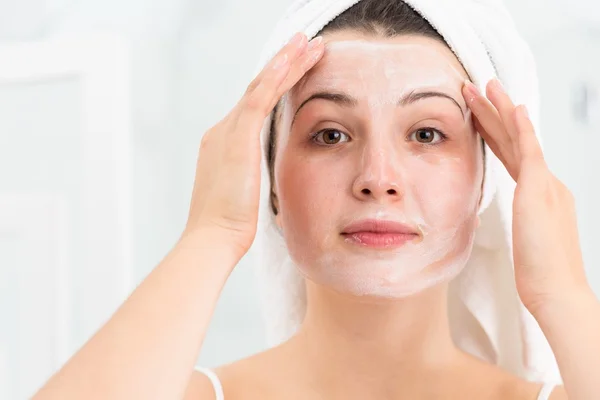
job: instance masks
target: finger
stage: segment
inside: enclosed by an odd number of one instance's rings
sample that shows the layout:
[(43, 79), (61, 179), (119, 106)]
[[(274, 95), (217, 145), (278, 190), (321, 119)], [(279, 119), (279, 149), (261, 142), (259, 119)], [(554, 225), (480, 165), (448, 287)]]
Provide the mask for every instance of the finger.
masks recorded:
[(249, 146), (255, 145), (260, 141), (255, 139), (260, 135), (261, 129), (266, 117), (271, 111), (273, 107), (274, 98), (279, 87), (289, 73), (290, 69), (290, 61), (285, 56), (281, 64), (274, 64), (271, 71), (265, 75), (265, 76), (255, 89), (241, 100), (239, 106), (239, 114), (232, 130), (233, 138), (237, 143), (230, 149), (229, 154), (232, 160), (239, 161), (244, 160), (250, 151)]
[(309, 43), (307, 47), (307, 51), (300, 56), (298, 62), (293, 64), (290, 73), (284, 83), (282, 90), (282, 94), (293, 87), (311, 68), (315, 66), (317, 62), (321, 59), (324, 53), (324, 46), (322, 37), (314, 37)]
[(293, 63), (306, 47), (307, 43), (307, 39), (305, 34), (301, 32), (297, 32), (292, 38), (269, 62), (263, 69), (247, 87), (246, 94), (252, 93), (265, 77), (270, 75), (275, 65), (283, 61), (281, 60), (287, 58), (288, 62)]
[(241, 113), (238, 122), (239, 126), (245, 129), (260, 130), (260, 126), (266, 117), (272, 110), (277, 102), (285, 92), (295, 85), (306, 72), (308, 68), (312, 67), (322, 55), (324, 49), (321, 38), (317, 38), (311, 41), (310, 49), (298, 58), (294, 64), (289, 64), (287, 72), (282, 82), (281, 76), (266, 76), (251, 94), (249, 94), (246, 100), (244, 109)]
[(282, 83), (289, 72), (290, 67), (304, 51), (307, 45), (306, 36), (303, 32), (298, 32), (276, 55), (263, 69), (249, 85), (244, 95), (232, 111), (236, 126), (243, 111), (254, 111), (257, 115), (264, 114), (265, 117), (270, 111), (269, 105), (262, 101), (262, 93), (256, 93), (258, 88), (272, 87), (276, 87)]
[(522, 159), (522, 163), (545, 165), (545, 161), (542, 149), (535, 133), (535, 129), (528, 115), (526, 106), (520, 104), (516, 109), (513, 115), (513, 122), (515, 125), (518, 133), (519, 147)]
[(515, 157), (511, 140), (506, 132), (506, 129), (498, 112), (494, 106), (489, 100), (482, 95), (474, 84), (467, 80), (463, 88), (463, 95), (467, 104), (473, 113), (473, 119), (482, 128), (479, 132), (483, 138), (509, 171), (509, 172), (517, 170), (518, 165), (515, 165)]
[[(289, 72), (285, 78), (284, 82), (280, 84), (272, 99), (272, 101), (267, 108), (270, 110), (274, 107), (284, 93), (291, 89), (305, 74), (308, 70), (314, 66), (322, 56), (324, 48), (321, 37), (316, 37), (308, 43), (308, 44), (297, 56), (296, 60), (290, 64), (290, 68)], [(267, 94), (271, 97), (271, 93)]]
[(485, 139), (490, 137), (486, 130), (475, 116), (473, 116), (474, 127), (484, 140), (487, 145), (503, 164), (513, 179), (516, 181), (517, 175), (518, 177), (517, 171), (514, 167), (515, 163), (512, 159), (508, 161), (505, 157), (506, 152), (502, 152), (498, 147), (498, 144), (492, 140), (492, 141)]
[(486, 94), (488, 98), (497, 110), (503, 122), (507, 128), (507, 132), (512, 139), (517, 139), (516, 125), (513, 117), (513, 113), (515, 106), (498, 79), (491, 79), (486, 86)]
[(314, 67), (317, 62), (321, 59), (324, 53), (324, 47), (321, 36), (310, 41), (306, 51), (301, 55), (295, 63), (291, 65), (290, 71), (285, 80), (279, 87), (269, 107), (272, 110), (283, 95), (299, 82), (310, 69)]
[(515, 105), (514, 104), (506, 92), (498, 79), (493, 79), (486, 85), (486, 93), (488, 98), (497, 110), (509, 136), (511, 141), (513, 150), (515, 153), (515, 159), (519, 160), (520, 158), (518, 140), (518, 134), (514, 116)]

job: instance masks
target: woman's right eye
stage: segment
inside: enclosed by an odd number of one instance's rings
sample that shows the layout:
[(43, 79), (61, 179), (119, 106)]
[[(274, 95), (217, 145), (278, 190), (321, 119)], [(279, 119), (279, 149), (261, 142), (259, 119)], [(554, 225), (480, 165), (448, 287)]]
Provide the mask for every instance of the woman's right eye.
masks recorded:
[[(314, 134), (312, 137), (313, 140), (322, 145), (334, 145), (340, 142), (344, 136), (349, 139), (348, 135), (338, 130), (334, 129), (324, 129)], [(317, 139), (321, 136), (321, 140)]]

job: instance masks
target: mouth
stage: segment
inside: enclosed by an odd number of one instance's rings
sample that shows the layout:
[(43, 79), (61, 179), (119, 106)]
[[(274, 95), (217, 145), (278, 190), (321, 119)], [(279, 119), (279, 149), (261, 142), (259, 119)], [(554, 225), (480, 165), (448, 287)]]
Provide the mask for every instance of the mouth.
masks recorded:
[(345, 227), (341, 234), (348, 243), (365, 247), (383, 249), (391, 249), (401, 247), (406, 243), (415, 240), (420, 236), (418, 230), (410, 226), (394, 221), (369, 219), (355, 222)]

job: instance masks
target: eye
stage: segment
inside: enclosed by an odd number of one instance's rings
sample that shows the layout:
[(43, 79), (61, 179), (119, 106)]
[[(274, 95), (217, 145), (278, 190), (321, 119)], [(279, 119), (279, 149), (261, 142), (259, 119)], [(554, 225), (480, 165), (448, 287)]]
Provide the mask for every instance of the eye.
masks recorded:
[[(432, 128), (422, 128), (415, 131), (410, 137), (415, 136), (416, 141), (428, 145), (435, 144), (445, 140), (446, 139), (446, 135), (436, 129)], [(436, 133), (439, 138), (436, 143), (435, 139)]]
[[(334, 129), (324, 129), (314, 134), (312, 137), (313, 140), (322, 145), (334, 145), (340, 142), (344, 136), (348, 139), (348, 136), (342, 132), (338, 130)], [(321, 140), (317, 139), (322, 136)]]

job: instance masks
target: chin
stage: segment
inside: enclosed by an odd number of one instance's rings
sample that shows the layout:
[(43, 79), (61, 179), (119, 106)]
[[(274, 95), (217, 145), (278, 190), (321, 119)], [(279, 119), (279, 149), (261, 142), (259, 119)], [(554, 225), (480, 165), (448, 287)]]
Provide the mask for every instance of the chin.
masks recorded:
[(337, 257), (329, 262), (313, 264), (309, 267), (297, 264), (300, 271), (306, 278), (318, 285), (332, 290), (341, 294), (376, 299), (397, 299), (417, 295), (431, 288), (448, 283), (458, 275), (464, 268), (466, 261), (464, 256), (443, 264), (416, 269), (402, 268), (402, 262), (389, 263), (389, 261), (374, 259), (368, 260), (364, 256), (360, 263)]

